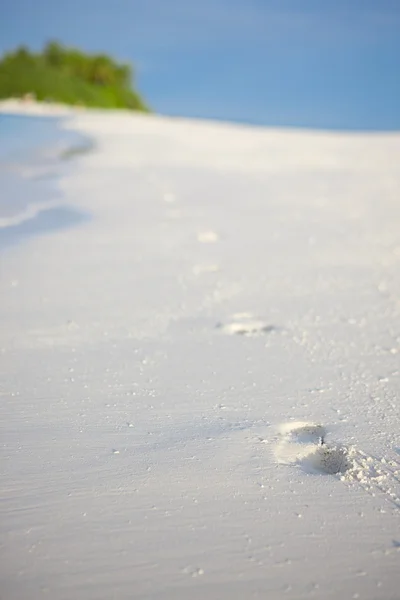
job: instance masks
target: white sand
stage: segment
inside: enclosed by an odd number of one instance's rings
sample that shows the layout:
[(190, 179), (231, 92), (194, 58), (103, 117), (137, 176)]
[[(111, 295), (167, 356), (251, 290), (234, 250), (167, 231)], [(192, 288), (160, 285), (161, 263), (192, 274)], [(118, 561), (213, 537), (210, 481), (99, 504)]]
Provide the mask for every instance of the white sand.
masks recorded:
[(25, 115), (34, 116), (67, 116), (75, 113), (84, 110), (84, 107), (78, 107), (57, 103), (39, 102), (29, 99), (9, 98), (11, 99), (0, 100), (0, 113), (7, 114)]
[(1, 255), (0, 292), (3, 322), (0, 348), (2, 368), (1, 406), (2, 410), (1, 597), (6, 600), (137, 599), (184, 600), (281, 599), (398, 599), (400, 586), (400, 422), (399, 404), (400, 308), (400, 134), (353, 135), (270, 130), (156, 117), (96, 112), (72, 117), (69, 126), (95, 138), (95, 151), (79, 160), (73, 175), (61, 182), (67, 203), (93, 217), (79, 227), (28, 240)]

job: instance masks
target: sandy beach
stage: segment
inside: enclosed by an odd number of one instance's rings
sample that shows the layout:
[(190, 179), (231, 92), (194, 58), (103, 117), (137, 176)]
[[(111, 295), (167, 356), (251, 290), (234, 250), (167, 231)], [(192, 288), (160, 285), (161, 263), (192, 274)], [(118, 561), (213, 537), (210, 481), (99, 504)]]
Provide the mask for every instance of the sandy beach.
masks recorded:
[(84, 107), (74, 107), (63, 104), (50, 102), (38, 102), (32, 99), (14, 98), (0, 100), (0, 114), (11, 114), (29, 116), (66, 116), (73, 114), (78, 111), (84, 110)]
[(331, 599), (398, 600), (400, 580), (400, 363), (400, 133), (348, 133), (269, 129), (118, 112), (89, 111), (11, 103), (1, 103), (0, 111), (69, 115), (63, 125), (93, 139), (94, 146), (58, 184), (66, 208), (87, 217), (68, 227), (30, 237), (1, 255), (0, 292), (3, 322), (0, 349), (2, 372), (1, 398), (2, 478), (0, 575), (3, 600), (139, 599), (154, 600)]

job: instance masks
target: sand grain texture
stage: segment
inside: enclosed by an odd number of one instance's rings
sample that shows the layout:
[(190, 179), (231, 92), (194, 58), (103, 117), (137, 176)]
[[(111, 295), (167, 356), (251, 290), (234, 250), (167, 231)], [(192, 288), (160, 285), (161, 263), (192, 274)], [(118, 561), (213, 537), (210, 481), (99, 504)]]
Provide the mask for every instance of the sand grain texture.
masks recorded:
[(93, 137), (96, 146), (60, 184), (67, 205), (92, 217), (76, 227), (33, 238), (6, 251), (1, 258), (0, 292), (3, 321), (1, 343), (2, 500), (0, 510), (2, 599), (11, 600), (49, 598), (53, 600), (166, 599), (325, 598), (397, 599), (400, 581), (400, 418), (399, 414), (400, 294), (400, 136), (396, 134), (351, 134), (270, 130), (158, 117), (104, 114), (99, 111), (71, 116), (68, 126)]

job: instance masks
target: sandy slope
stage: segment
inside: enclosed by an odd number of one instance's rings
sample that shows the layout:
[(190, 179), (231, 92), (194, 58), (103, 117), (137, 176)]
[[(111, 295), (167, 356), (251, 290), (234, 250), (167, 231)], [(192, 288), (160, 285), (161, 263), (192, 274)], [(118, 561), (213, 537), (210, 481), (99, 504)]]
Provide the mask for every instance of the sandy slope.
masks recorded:
[(10, 98), (0, 100), (0, 113), (7, 114), (25, 115), (34, 116), (67, 116), (83, 110), (83, 107), (76, 107), (68, 105), (56, 103), (39, 102), (27, 99)]
[(400, 282), (400, 135), (353, 135), (282, 131), (99, 112), (72, 117), (70, 126), (96, 139), (96, 151), (80, 160), (74, 175), (61, 183), (69, 206), (92, 216), (79, 227), (37, 238), (8, 250), (1, 258), (0, 292), (3, 321), (1, 347), (3, 381), (1, 391), (3, 489), (0, 507), (2, 599), (50, 598), (54, 600), (156, 598), (161, 600), (271, 598), (398, 599), (400, 580), (400, 438), (399, 430)]

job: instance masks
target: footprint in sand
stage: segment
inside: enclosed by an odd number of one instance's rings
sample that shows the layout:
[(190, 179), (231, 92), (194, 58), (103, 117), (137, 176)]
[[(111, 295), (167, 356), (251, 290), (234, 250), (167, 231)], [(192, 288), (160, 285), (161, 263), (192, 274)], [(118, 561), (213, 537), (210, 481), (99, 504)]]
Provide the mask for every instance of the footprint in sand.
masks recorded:
[(321, 424), (305, 422), (289, 422), (281, 425), (278, 430), (278, 435), (275, 447), (275, 457), (278, 463), (287, 465), (298, 466), (307, 473), (336, 475), (340, 480), (349, 484), (359, 484), (366, 491), (372, 495), (383, 494), (384, 498), (397, 508), (400, 508), (400, 463), (396, 460), (388, 460), (369, 456), (354, 446), (348, 446), (327, 441), (328, 433), (325, 427)]
[(200, 264), (193, 266), (192, 271), (195, 276), (207, 273), (215, 273), (219, 271), (219, 266), (216, 264)]
[(255, 317), (250, 313), (245, 312), (243, 313), (236, 313), (225, 323), (219, 323), (215, 326), (227, 335), (256, 336), (273, 332), (277, 330), (276, 326), (269, 324), (262, 320)]
[(217, 233), (216, 232), (211, 230), (206, 230), (208, 231), (203, 231), (198, 233), (197, 236), (197, 240), (201, 243), (215, 243), (219, 241), (219, 237)]
[(182, 216), (182, 211), (178, 209), (170, 209), (165, 212), (167, 218), (175, 220), (176, 219), (180, 219)]
[(167, 203), (173, 203), (176, 201), (176, 197), (174, 193), (170, 192), (165, 192), (163, 196), (163, 200)]
[(351, 463), (348, 457), (348, 449), (342, 446), (327, 444), (326, 439), (327, 432), (324, 426), (319, 424), (303, 422), (295, 422), (282, 425), (279, 429), (279, 437), (275, 451), (275, 455), (279, 463), (286, 464), (299, 465), (307, 472), (313, 472), (329, 474), (335, 474), (344, 473), (351, 468)]

